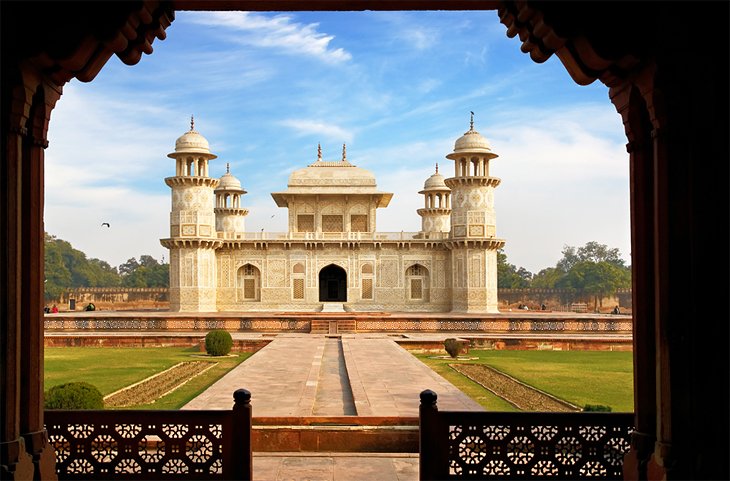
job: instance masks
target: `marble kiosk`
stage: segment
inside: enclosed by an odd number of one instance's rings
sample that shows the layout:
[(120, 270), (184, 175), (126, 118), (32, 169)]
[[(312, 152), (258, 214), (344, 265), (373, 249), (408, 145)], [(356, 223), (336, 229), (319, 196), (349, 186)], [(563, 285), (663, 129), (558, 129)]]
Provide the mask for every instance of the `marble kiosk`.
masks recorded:
[(437, 171), (426, 180), (422, 191), (425, 206), (417, 210), (423, 221), (420, 232), (377, 232), (376, 209), (387, 207), (393, 194), (378, 191), (374, 174), (348, 161), (344, 145), (341, 160), (323, 161), (320, 147), (316, 161), (291, 173), (286, 190), (270, 194), (278, 206), (288, 209), (288, 231), (284, 233), (246, 232), (244, 219), (248, 213), (241, 200), (246, 192), (229, 170), (219, 179), (209, 177), (209, 162), (217, 157), (210, 150), (208, 141), (192, 127), (177, 140), (169, 157), (175, 160), (175, 176), (164, 179), (171, 190), (170, 237), (160, 241), (170, 252), (170, 299), (172, 311), (201, 312), (230, 311), (317, 311), (343, 308), (348, 311), (497, 312), (497, 250), (504, 246), (504, 240), (497, 238), (493, 194), (501, 179), (489, 176), (489, 161), (496, 157), (487, 140), (474, 129), (473, 114), (469, 130), (456, 140), (453, 151), (446, 156), (454, 165), (453, 177), (445, 178)]

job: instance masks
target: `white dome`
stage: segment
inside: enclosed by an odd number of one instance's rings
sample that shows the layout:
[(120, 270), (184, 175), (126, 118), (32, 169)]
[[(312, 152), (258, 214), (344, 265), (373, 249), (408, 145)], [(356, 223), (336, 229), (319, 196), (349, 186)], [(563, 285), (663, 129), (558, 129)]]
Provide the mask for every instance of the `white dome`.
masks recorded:
[(454, 146), (454, 151), (445, 157), (453, 160), (465, 154), (487, 154), (489, 158), (496, 158), (498, 155), (492, 152), (491, 147), (487, 139), (477, 132), (474, 128), (473, 111), (470, 123), (470, 129), (457, 139)]
[(454, 152), (478, 152), (491, 153), (491, 147), (486, 139), (480, 134), (472, 128), (455, 141)]
[(194, 130), (190, 130), (177, 139), (175, 143), (175, 152), (196, 153), (203, 153), (210, 154), (209, 143), (201, 134)]
[(450, 189), (446, 185), (444, 181), (444, 177), (440, 173), (436, 172), (427, 179), (424, 184), (424, 190), (428, 191), (429, 190), (443, 190)]
[(231, 191), (236, 190), (238, 191), (243, 190), (240, 181), (234, 176), (230, 172), (226, 172), (220, 179), (218, 187), (215, 189), (216, 191), (223, 190), (227, 190)]

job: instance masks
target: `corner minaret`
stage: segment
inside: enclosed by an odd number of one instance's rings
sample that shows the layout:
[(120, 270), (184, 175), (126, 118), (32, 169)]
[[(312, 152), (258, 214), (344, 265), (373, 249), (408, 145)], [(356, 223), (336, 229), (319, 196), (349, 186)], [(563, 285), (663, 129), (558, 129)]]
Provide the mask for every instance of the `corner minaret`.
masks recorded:
[(208, 141), (194, 129), (194, 120), (191, 116), (191, 129), (176, 140), (175, 151), (167, 155), (176, 161), (176, 176), (166, 178), (165, 182), (171, 189), (170, 238), (161, 240), (162, 245), (170, 249), (170, 307), (172, 311), (186, 311), (197, 312), (216, 311), (216, 273), (215, 250), (223, 244), (218, 238), (215, 227), (214, 200), (214, 191), (220, 180), (209, 177), (209, 161), (218, 157), (210, 152)]
[(495, 238), (496, 232), (496, 220), (493, 193), (495, 187), (499, 185), (500, 179), (489, 176), (489, 162), (498, 156), (492, 150), (487, 140), (474, 129), (474, 114), (472, 111), (469, 130), (455, 142), (454, 151), (445, 157), (455, 162), (455, 176), (444, 180), (445, 184), (451, 189), (451, 231), (448, 245), (452, 251), (452, 275), (453, 279), (452, 294), (452, 311), (461, 312), (498, 312), (497, 289), (497, 250), (504, 246), (504, 240)]
[(445, 185), (444, 178), (438, 171), (438, 164), (435, 165), (435, 173), (425, 181), (423, 190), (419, 191), (419, 194), (424, 194), (425, 206), (417, 210), (418, 215), (422, 216), (422, 224), (421, 233), (427, 237), (431, 234), (438, 233), (446, 233), (450, 232), (451, 196), (451, 190)]
[(226, 173), (220, 178), (218, 187), (214, 189), (215, 197), (215, 208), (216, 230), (221, 234), (224, 239), (236, 239), (237, 235), (245, 232), (245, 227), (244, 220), (249, 211), (241, 206), (241, 199), (243, 195), (247, 193), (242, 187), (240, 181), (230, 173), (230, 166), (226, 163)]

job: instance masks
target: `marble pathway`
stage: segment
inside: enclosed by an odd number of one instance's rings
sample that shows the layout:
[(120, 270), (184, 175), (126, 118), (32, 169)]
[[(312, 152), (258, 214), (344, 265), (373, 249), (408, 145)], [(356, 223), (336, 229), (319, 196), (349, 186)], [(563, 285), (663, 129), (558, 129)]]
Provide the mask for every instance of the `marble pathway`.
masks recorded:
[(431, 389), (439, 394), (438, 408), (445, 410), (484, 410), (481, 406), (418, 360), (386, 335), (368, 334), (341, 335), (343, 359), (332, 359), (340, 355), (340, 349), (325, 349), (327, 341), (334, 341), (324, 335), (296, 334), (281, 334), (246, 361), (235, 368), (199, 396), (188, 403), (182, 409), (231, 409), (233, 402), (232, 393), (239, 388), (247, 388), (252, 394), (253, 417), (304, 416), (339, 416), (350, 413), (347, 407), (348, 393), (342, 391), (346, 384), (333, 369), (344, 362), (357, 414), (361, 416), (395, 416), (418, 417), (419, 393), (425, 389)]

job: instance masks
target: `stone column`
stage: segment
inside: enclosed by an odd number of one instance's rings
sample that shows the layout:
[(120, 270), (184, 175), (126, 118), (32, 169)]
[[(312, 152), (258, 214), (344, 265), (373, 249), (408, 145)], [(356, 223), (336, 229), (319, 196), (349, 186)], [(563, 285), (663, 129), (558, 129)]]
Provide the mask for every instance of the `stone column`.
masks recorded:
[(61, 93), (61, 88), (42, 78), (30, 65), (16, 71), (8, 73), (9, 79), (15, 74), (16, 83), (7, 113), (9, 122), (1, 167), (4, 181), (2, 203), (0, 250), (6, 253), (0, 269), (4, 284), (0, 331), (3, 355), (3, 376), (1, 408), (4, 422), (0, 451), (3, 479), (56, 479), (54, 449), (48, 445), (43, 418), (43, 317), (44, 277), (43, 174), (44, 150), (47, 146), (47, 130), (51, 112)]

